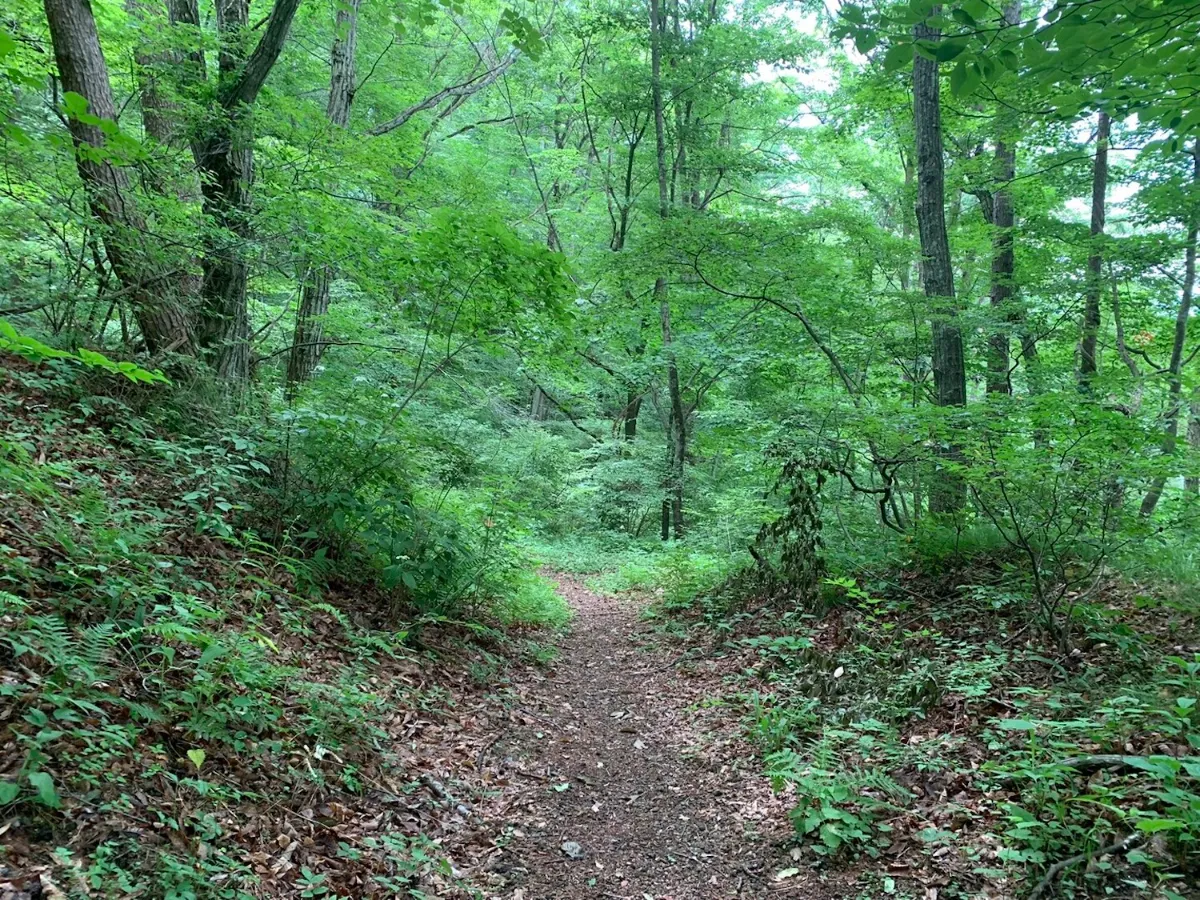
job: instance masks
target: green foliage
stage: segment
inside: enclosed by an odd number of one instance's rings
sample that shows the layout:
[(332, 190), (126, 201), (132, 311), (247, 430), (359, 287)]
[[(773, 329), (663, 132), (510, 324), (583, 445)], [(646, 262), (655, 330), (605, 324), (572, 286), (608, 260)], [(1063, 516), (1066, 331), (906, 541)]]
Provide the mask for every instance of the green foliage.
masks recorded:
[[(1200, 453), (1193, 245), (1200, 207), (1194, 60), (1198, 18), (1170, 3), (1062, 0), (1045, 8), (959, 3), (840, 4), (834, 16), (801, 17), (785, 3), (666, 3), (661, 66), (652, 72), (647, 6), (598, 0), (555, 7), (460, 0), (298, 6), (294, 19), (231, 29), (226, 16), (185, 23), (148, 4), (90, 6), (107, 69), (69, 86), (48, 8), (18, 0), (0, 28), (0, 420), (0, 662), (16, 675), (0, 684), (13, 708), (0, 802), (61, 840), (77, 802), (129, 813), (139, 777), (182, 806), (149, 826), (171, 838), (150, 852), (112, 835), (61, 861), (99, 895), (236, 896), (273, 890), (230, 851), (219, 807), (287, 792), (370, 794), (388, 738), (379, 723), (402, 698), (372, 680), (380, 668), (405, 665), (439, 627), (485, 636), (546, 627), (550, 636), (523, 635), (526, 656), (546, 662), (569, 611), (535, 566), (584, 573), (604, 589), (649, 595), (664, 625), (743, 661), (753, 684), (735, 686), (753, 740), (797, 797), (796, 830), (826, 858), (879, 852), (891, 806), (913, 805), (912, 773), (947, 775), (962, 727), (1011, 795), (971, 810), (992, 823), (1006, 857), (967, 860), (980, 880), (993, 865), (1032, 879), (1131, 830), (1145, 845), (1056, 875), (1069, 890), (1153, 890), (1194, 869), (1195, 639)], [(356, 852), (375, 862), (354, 888), (416, 896), (421, 882), (446, 876), (431, 843), (391, 833)], [(913, 214), (931, 156), (914, 152), (913, 59), (936, 61), (945, 192)], [(934, 333), (961, 334), (966, 404), (939, 406)], [(924, 295), (928, 215), (946, 223), (954, 303)], [(1053, 760), (1097, 749), (1144, 762), (1085, 783)], [(330, 873), (298, 865), (287, 886), (295, 896), (337, 897)], [(1097, 372), (1083, 373), (1084, 307), (1099, 306)], [(1106, 185), (1100, 183), (1094, 121), (1101, 110), (1114, 121)], [(164, 313), (188, 333), (156, 346), (149, 324)], [(121, 772), (120, 760), (150, 748), (144, 773)], [(952, 849), (940, 819), (925, 851)], [(471, 675), (487, 684), (499, 663), (486, 656)], [(297, 646), (330, 646), (328, 658), (298, 659)], [(240, 796), (234, 761), (259, 779)], [(118, 116), (96, 114), (109, 93)]]
[(160, 372), (147, 370), (131, 361), (113, 361), (101, 353), (85, 348), (72, 352), (56, 349), (34, 338), (18, 333), (12, 325), (4, 319), (0, 319), (0, 351), (7, 351), (34, 362), (40, 362), (48, 359), (69, 360), (87, 367), (122, 376), (135, 383), (167, 383), (168, 379)]
[(820, 767), (821, 754), (816, 753), (816, 762), (810, 763), (792, 750), (782, 750), (766, 757), (767, 774), (780, 786), (787, 784), (794, 790), (798, 801), (791, 814), (797, 834), (811, 837), (815, 852), (826, 857), (864, 852), (873, 857), (879, 853), (878, 835), (887, 833), (892, 828), (880, 820), (893, 801), (905, 798), (907, 792), (882, 772), (866, 770), (851, 774), (827, 770)]
[(515, 578), (511, 588), (512, 593), (499, 601), (496, 613), (502, 624), (541, 627), (562, 628), (569, 622), (571, 614), (568, 606), (553, 584), (541, 576), (523, 571)]

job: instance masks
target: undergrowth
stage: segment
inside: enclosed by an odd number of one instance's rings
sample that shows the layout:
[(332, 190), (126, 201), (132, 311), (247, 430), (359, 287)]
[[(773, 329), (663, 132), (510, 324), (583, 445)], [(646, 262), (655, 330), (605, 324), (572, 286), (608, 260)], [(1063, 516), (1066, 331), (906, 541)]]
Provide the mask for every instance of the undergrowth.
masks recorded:
[[(724, 701), (741, 711), (746, 734), (758, 749), (767, 775), (792, 801), (798, 864), (858, 868), (868, 897), (878, 895), (884, 870), (889, 894), (920, 897), (932, 882), (942, 897), (975, 897), (989, 890), (1041, 896), (1195, 897), (1200, 853), (1200, 647), (1192, 548), (1151, 533), (1095, 565), (1094, 545), (1053, 547), (1064, 590), (1048, 563), (1044, 592), (1063, 590), (1051, 623), (1033, 589), (1025, 556), (998, 527), (985, 523), (962, 529), (928, 522), (861, 556), (848, 551), (845, 531), (825, 542), (800, 535), (794, 544), (758, 545), (749, 554), (723, 553), (703, 539), (612, 554), (578, 540), (554, 554), (559, 564), (577, 564), (604, 590), (649, 593), (664, 634), (732, 661), (721, 668), (738, 672)], [(817, 590), (790, 584), (779, 563), (788, 554), (822, 554), (828, 569)], [(802, 561), (795, 568), (805, 580), (820, 568)]]
[(666, 599), (659, 612), (692, 621), (691, 642), (707, 634), (713, 653), (743, 659), (742, 674), (729, 700), (742, 709), (747, 733), (760, 750), (768, 775), (796, 801), (793, 816), (801, 850), (814, 865), (858, 863), (865, 872), (899, 864), (939, 878), (941, 896), (969, 897), (987, 885), (1024, 883), (1026, 891), (1053, 889), (1067, 896), (1098, 896), (1118, 889), (1133, 897), (1188, 897), (1200, 866), (1200, 654), (1194, 614), (1111, 573), (1094, 597), (1072, 605), (1073, 648), (1066, 653), (1046, 643), (1030, 618), (1028, 589), (993, 549), (921, 563), (928, 545), (905, 568), (826, 578), (819, 599), (796, 606), (729, 596), (718, 585), (688, 600)]
[[(412, 515), (390, 519), (391, 555), (380, 559), (381, 525), (363, 516), (306, 527), (296, 497), (314, 486), (292, 466), (288, 503), (278, 481), (287, 434), (265, 434), (263, 425), (219, 432), (204, 426), (187, 433), (168, 431), (163, 422), (182, 419), (163, 385), (84, 382), (70, 361), (52, 360), (36, 366), (12, 362), (0, 396), (0, 724), (0, 813), (5, 823), (0, 870), (76, 897), (446, 896), (467, 892), (433, 842), (447, 814), (423, 785), (412, 752), (397, 752), (414, 736), (413, 713), (430, 725), (473, 691), (493, 691), (508, 655), (546, 661), (535, 641), (510, 637), (500, 627), (562, 627), (568, 615), (562, 599), (517, 556), (473, 541), (467, 528), (414, 528), (423, 511), (410, 497), (394, 507)], [(340, 498), (342, 510), (384, 509), (380, 496)], [(477, 685), (468, 678), (473, 657), (484, 660), (489, 674)], [(459, 592), (432, 599), (449, 584)]]

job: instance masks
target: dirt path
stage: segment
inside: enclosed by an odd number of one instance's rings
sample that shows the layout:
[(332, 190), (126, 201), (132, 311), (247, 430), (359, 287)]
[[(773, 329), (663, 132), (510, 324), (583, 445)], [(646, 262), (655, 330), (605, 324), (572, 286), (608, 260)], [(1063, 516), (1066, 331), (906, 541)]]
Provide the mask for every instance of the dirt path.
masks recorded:
[(558, 584), (577, 614), (558, 661), (541, 681), (523, 691), (527, 725), (500, 736), (495, 749), (512, 775), (511, 784), (482, 815), (502, 817), (507, 826), (490, 863), (491, 897), (512, 900), (593, 897), (669, 900), (789, 894), (813, 898), (827, 894), (802, 875), (776, 882), (778, 871), (786, 866), (787, 802), (773, 795), (757, 761), (739, 739), (726, 711), (698, 708), (700, 699), (721, 691), (718, 671), (700, 671), (690, 678), (680, 677), (673, 664), (676, 653), (648, 648), (636, 605), (594, 594), (577, 581), (563, 577)]

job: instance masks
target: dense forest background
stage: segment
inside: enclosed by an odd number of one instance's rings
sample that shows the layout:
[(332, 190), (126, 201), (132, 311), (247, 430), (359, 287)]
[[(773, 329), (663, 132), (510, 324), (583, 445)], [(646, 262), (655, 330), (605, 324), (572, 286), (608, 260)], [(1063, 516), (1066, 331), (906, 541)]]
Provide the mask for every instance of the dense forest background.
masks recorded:
[[(0, 809), (23, 835), (6, 866), (59, 844), (97, 803), (111, 816), (146, 812), (117, 760), (145, 752), (176, 803), (169, 840), (132, 852), (129, 832), (100, 830), (43, 866), (76, 871), (92, 896), (122, 896), (149, 871), (145, 896), (238, 896), (257, 876), (221, 835), (251, 793), (307, 775), (287, 762), (292, 745), (321, 745), (356, 761), (319, 790), (365, 791), (357, 774), (381, 765), (372, 709), (413, 701), (361, 685), (366, 672), (431, 652), (445, 630), (505, 642), (530, 625), (563, 626), (568, 613), (536, 568), (588, 572), (607, 589), (657, 591), (657, 608), (695, 644), (730, 640), (754, 657), (762, 692), (739, 694), (769, 771), (801, 793), (795, 829), (824, 858), (872, 855), (887, 808), (903, 805), (910, 725), (959, 697), (1017, 794), (988, 808), (1001, 851), (956, 873), (964, 893), (1004, 877), (1033, 891), (1121, 889), (1177, 897), (1197, 870), (1200, 660), (1194, 629), (1200, 565), (1200, 339), (1195, 296), (1200, 200), (1200, 15), (1178, 0), (836, 4), (755, 0), (302, 2), (298, 0), (8, 0), (0, 20), (0, 349), (5, 355), (0, 470), (0, 661), (5, 667)], [(434, 868), (411, 834), (380, 850), (379, 891), (413, 890)], [(295, 896), (333, 895), (314, 855), (303, 872), (282, 869)], [(327, 638), (330, 621), (346, 632), (319, 672), (305, 669), (304, 642)], [(962, 826), (921, 830), (929, 858)], [(1119, 853), (1128, 871), (1090, 865), (1098, 851)], [(552, 654), (536, 640), (518, 653)]]

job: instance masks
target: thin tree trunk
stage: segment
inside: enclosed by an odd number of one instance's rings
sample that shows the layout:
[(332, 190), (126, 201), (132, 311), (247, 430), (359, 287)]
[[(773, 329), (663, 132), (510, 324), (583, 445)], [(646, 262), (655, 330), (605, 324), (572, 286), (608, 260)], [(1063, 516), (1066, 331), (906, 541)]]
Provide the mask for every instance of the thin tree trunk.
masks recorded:
[[(286, 377), (286, 391), (290, 399), (299, 384), (309, 379), (319, 363), (325, 349), (323, 318), (329, 309), (331, 285), (336, 273), (331, 265), (312, 266), (305, 282), (296, 321)], [(347, 127), (354, 96), (356, 73), (355, 66), (358, 16), (361, 0), (346, 0), (338, 9), (335, 24), (335, 36), (331, 50), (331, 70), (327, 117), (331, 125), (341, 130)]]
[(993, 195), (993, 223), (995, 230), (993, 242), (992, 277), (990, 296), (993, 330), (989, 338), (987, 393), (1012, 394), (1009, 357), (1010, 345), (1008, 326), (1014, 321), (1013, 298), (1014, 255), (1013, 232), (1015, 217), (1011, 192), (1009, 186), (1015, 174), (1015, 150), (1003, 140), (998, 140), (995, 153), (999, 184)]
[(221, 39), (217, 101), (208, 135), (194, 148), (203, 177), (203, 208), (218, 227), (208, 241), (204, 266), (205, 275), (199, 339), (211, 354), (218, 375), (230, 381), (245, 381), (250, 377), (250, 335), (247, 299), (248, 267), (246, 251), (253, 236), (252, 188), (254, 176), (252, 105), (281, 52), (300, 0), (276, 0), (257, 45), (248, 56), (245, 51), (248, 32), (249, 0), (216, 0), (217, 24)]
[(1098, 116), (1098, 125), (1092, 184), (1091, 221), (1090, 225), (1091, 245), (1087, 266), (1087, 285), (1080, 348), (1078, 381), (1081, 392), (1090, 393), (1097, 370), (1097, 344), (1101, 318), (1100, 305), (1103, 259), (1099, 242), (1105, 227), (1105, 202), (1108, 179), (1108, 152), (1112, 121), (1106, 112), (1101, 111)]
[[(1164, 438), (1162, 448), (1164, 456), (1173, 454), (1176, 447), (1180, 419), (1183, 411), (1182, 382), (1183, 355), (1186, 343), (1188, 322), (1192, 311), (1196, 272), (1197, 241), (1200, 230), (1200, 215), (1191, 210), (1189, 216), (1190, 221), (1185, 252), (1185, 272), (1177, 314), (1172, 350), (1168, 367), (1169, 397)], [(1161, 497), (1166, 481), (1165, 476), (1160, 476), (1155, 481), (1143, 501), (1140, 510), (1141, 516), (1148, 516), (1153, 513)], [(1193, 184), (1200, 184), (1200, 139), (1192, 148), (1193, 170)]]
[[(905, 201), (901, 208), (905, 210), (902, 216), (901, 229), (901, 234), (906, 246), (911, 239), (913, 231), (912, 208), (908, 204), (908, 198), (911, 194), (912, 186), (915, 176), (911, 155), (902, 150), (900, 155), (904, 171), (904, 193)], [(901, 289), (907, 293), (911, 288), (912, 273), (910, 260), (904, 259), (899, 274)]]
[[(677, 362), (673, 348), (671, 313), (667, 280), (661, 276), (655, 279), (654, 296), (659, 305), (663, 344), (667, 359), (670, 411), (668, 427), (668, 497), (664, 500), (663, 517), (663, 535), (665, 540), (668, 530), (678, 539), (684, 536), (683, 508), (684, 466), (686, 455), (686, 421), (683, 408)], [(656, 137), (656, 155), (660, 218), (665, 221), (669, 216), (669, 200), (662, 81), (662, 40), (665, 29), (665, 17), (660, 7), (660, 0), (650, 0), (652, 87)], [(672, 529), (667, 528), (667, 518), (673, 521)]]
[[(145, 222), (139, 210), (126, 171), (97, 149), (106, 147), (106, 138), (100, 127), (72, 115), (67, 122), (76, 151), (76, 166), (87, 193), (90, 210), (103, 227), (103, 242), (110, 266), (128, 296), (148, 351), (155, 353), (166, 350), (189, 351), (193, 344), (186, 312), (163, 277), (159, 276), (147, 243)], [(107, 67), (88, 0), (45, 0), (44, 5), (63, 92), (76, 94), (87, 101), (87, 114), (106, 121), (115, 121), (116, 114)]]
[[(917, 222), (922, 251), (921, 272), (925, 294), (931, 301), (932, 325), (932, 361), (936, 404), (943, 407), (965, 406), (966, 400), (965, 364), (962, 335), (956, 320), (954, 277), (951, 264), (945, 218), (945, 188), (938, 63), (914, 52), (913, 81), (917, 184)], [(955, 512), (965, 504), (965, 488), (962, 479), (947, 475), (936, 480), (930, 494), (930, 513)], [(941, 37), (938, 30), (921, 23), (914, 28), (916, 39), (937, 41)], [(960, 455), (953, 442), (945, 442), (939, 454), (946, 460), (957, 460)], [(940, 6), (934, 6), (930, 15), (940, 14)]]
[[(996, 183), (992, 198), (993, 252), (990, 300), (994, 331), (989, 337), (987, 392), (1011, 395), (1009, 326), (1020, 319), (1014, 305), (1014, 241), (1015, 213), (1010, 185), (1015, 177), (1015, 148), (1004, 136), (997, 138), (995, 152)], [(1003, 10), (1003, 22), (1008, 26), (1018, 24), (1020, 16), (1020, 2), (1009, 2)]]
[[(1188, 427), (1188, 442), (1194, 457), (1200, 457), (1200, 386), (1196, 386), (1192, 392), (1190, 404), (1190, 419)], [(1185, 482), (1187, 490), (1192, 493), (1200, 494), (1200, 473), (1187, 476)]]
[[(162, 147), (177, 152), (189, 149), (187, 132), (179, 105), (171, 96), (172, 88), (192, 88), (203, 79), (205, 63), (202, 52), (172, 50), (151, 54), (139, 49), (134, 51), (138, 74), (139, 96), (145, 133)], [(201, 198), (200, 181), (190, 161), (186, 171), (169, 178), (152, 168), (150, 176), (156, 190), (164, 195), (173, 194), (185, 208), (191, 209)], [(184, 272), (174, 282), (181, 302), (192, 315), (203, 286), (201, 262), (197, 256), (189, 255), (169, 267)], [(142, 0), (127, 0), (126, 9), (144, 31), (161, 28), (161, 5)], [(199, 27), (198, 12), (194, 0), (170, 0), (166, 4), (166, 23), (169, 29), (181, 24)], [(168, 83), (164, 88), (163, 77), (168, 73), (176, 77), (174, 86)]]

